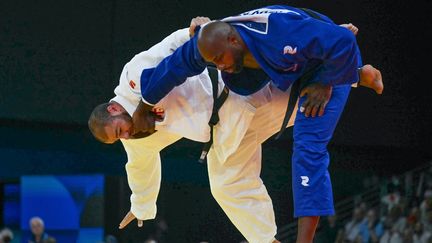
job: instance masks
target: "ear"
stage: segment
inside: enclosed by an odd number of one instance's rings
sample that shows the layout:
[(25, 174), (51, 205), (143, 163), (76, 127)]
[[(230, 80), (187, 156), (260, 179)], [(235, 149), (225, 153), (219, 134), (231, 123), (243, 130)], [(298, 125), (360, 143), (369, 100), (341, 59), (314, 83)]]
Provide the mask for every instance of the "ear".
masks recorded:
[(107, 110), (110, 114), (111, 115), (115, 116), (120, 114), (124, 112), (124, 108), (120, 105), (117, 103), (113, 102), (111, 103), (107, 106)]
[(231, 45), (236, 45), (238, 42), (238, 40), (235, 35), (231, 34), (230, 33), (227, 37), (228, 43)]

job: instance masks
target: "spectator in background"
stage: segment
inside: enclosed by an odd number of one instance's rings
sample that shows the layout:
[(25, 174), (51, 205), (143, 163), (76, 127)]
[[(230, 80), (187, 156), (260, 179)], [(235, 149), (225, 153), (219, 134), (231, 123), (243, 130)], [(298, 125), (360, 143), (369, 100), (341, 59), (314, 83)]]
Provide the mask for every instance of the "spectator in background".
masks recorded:
[(418, 222), (415, 224), (413, 238), (413, 243), (428, 243), (431, 238), (432, 234), (430, 231), (425, 231), (421, 222)]
[(360, 207), (356, 207), (353, 212), (352, 219), (345, 225), (344, 230), (344, 242), (355, 242), (356, 238), (359, 236), (361, 223), (362, 224), (364, 221), (364, 212)]
[(388, 212), (390, 212), (393, 207), (401, 202), (400, 188), (399, 181), (396, 177), (392, 177), (392, 182), (388, 184), (387, 189), (387, 194), (385, 195), (381, 198), (381, 202), (383, 206), (384, 214)]
[(56, 239), (48, 235), (45, 231), (44, 221), (39, 217), (32, 217), (29, 222), (32, 234), (32, 236), (30, 240), (29, 239), (29, 243), (56, 243)]
[(407, 217), (407, 222), (408, 226), (414, 228), (417, 223), (420, 222), (420, 218), (421, 216), (419, 207), (415, 206), (411, 208), (410, 212)]
[(386, 217), (392, 222), (393, 228), (393, 229), (397, 231), (401, 234), (403, 233), (407, 223), (406, 217), (403, 216), (403, 209), (401, 205), (395, 205), (391, 210), (389, 213), (390, 214)]
[(403, 242), (406, 243), (414, 243), (413, 239), (414, 233), (413, 228), (409, 227), (407, 227), (406, 229), (405, 227), (403, 234), (402, 233), (403, 238)]
[(106, 235), (104, 243), (118, 243), (118, 242), (117, 238), (113, 235)]
[(392, 224), (392, 220), (389, 218), (387, 218), (384, 223), (384, 233), (381, 238), (379, 242), (380, 243), (403, 243), (403, 239), (401, 233), (400, 234)]
[(384, 231), (383, 225), (380, 221), (375, 210), (374, 209), (370, 209), (367, 213), (365, 221), (361, 224), (360, 229), (359, 235), (361, 236), (361, 242), (366, 243), (375, 243), (379, 242), (380, 237), (383, 235)]
[(5, 228), (0, 231), (0, 243), (10, 243), (13, 239), (14, 238), (13, 233), (9, 228)]

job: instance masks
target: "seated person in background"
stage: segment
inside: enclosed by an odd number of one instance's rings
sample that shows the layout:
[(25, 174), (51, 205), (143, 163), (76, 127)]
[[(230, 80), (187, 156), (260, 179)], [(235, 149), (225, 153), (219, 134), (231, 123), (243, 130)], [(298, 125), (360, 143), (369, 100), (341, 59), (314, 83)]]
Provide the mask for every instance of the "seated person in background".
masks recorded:
[(44, 223), (44, 221), (39, 217), (32, 217), (29, 222), (32, 234), (32, 236), (30, 240), (29, 239), (29, 243), (54, 243), (56, 242), (55, 238), (52, 237), (45, 232)]
[(369, 209), (366, 215), (366, 219), (362, 225), (360, 226), (360, 230), (359, 234), (361, 237), (361, 242), (365, 243), (372, 242), (378, 242), (381, 236), (382, 236), (384, 232), (383, 225), (378, 217), (376, 212), (375, 209)]
[(13, 233), (9, 228), (5, 228), (0, 231), (0, 243), (8, 243), (12, 242), (12, 241), (14, 237)]

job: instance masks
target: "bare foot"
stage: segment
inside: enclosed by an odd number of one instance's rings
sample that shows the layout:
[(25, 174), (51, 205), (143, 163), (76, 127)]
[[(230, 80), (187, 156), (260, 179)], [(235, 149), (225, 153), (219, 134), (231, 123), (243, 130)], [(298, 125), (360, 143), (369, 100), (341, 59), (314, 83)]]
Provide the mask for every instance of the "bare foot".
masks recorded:
[(367, 87), (372, 89), (378, 94), (382, 94), (384, 87), (382, 79), (382, 76), (380, 71), (372, 66), (372, 65), (367, 64), (360, 68), (360, 79), (359, 84), (362, 86)]

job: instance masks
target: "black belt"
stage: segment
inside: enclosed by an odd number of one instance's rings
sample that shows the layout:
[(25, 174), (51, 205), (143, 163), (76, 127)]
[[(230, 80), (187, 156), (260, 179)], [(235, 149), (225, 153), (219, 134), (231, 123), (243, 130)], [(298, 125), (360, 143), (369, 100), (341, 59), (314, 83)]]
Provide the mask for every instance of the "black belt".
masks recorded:
[(219, 121), (219, 117), (218, 113), (221, 107), (227, 99), (229, 92), (228, 88), (225, 86), (221, 93), (221, 94), (218, 98), (218, 72), (216, 68), (210, 66), (208, 67), (207, 67), (211, 81), (212, 84), (213, 100), (214, 101), (213, 106), (212, 114), (208, 124), (210, 125), (210, 138), (209, 142), (205, 143), (200, 157), (198, 161), (200, 163), (205, 163), (205, 160), (208, 153), (213, 143), (213, 128)]
[[(314, 74), (318, 71), (321, 66), (321, 63), (316, 63), (310, 68), (300, 77), (296, 80), (294, 82), (291, 86), (291, 90), (289, 99), (286, 112), (284, 118), (281, 128), (279, 132), (276, 136), (275, 139), (279, 139), (285, 130), (291, 116), (294, 110), (295, 105), (298, 98), (302, 89), (309, 84), (310, 79), (311, 79), (313, 74)], [(321, 20), (321, 18), (318, 14), (311, 10), (304, 8), (299, 8), (302, 10), (306, 13), (311, 17), (316, 19)]]

